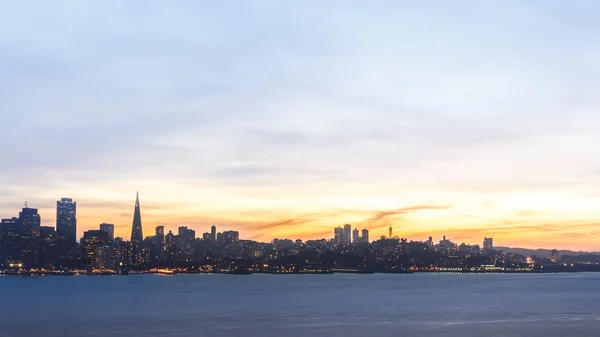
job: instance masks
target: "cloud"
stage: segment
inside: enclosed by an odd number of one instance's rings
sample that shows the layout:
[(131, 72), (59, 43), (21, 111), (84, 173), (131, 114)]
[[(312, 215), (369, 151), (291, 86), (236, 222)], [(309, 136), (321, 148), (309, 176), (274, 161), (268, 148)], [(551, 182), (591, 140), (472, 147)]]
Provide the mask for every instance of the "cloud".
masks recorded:
[(446, 210), (452, 208), (451, 206), (424, 205), (416, 205), (418, 206), (413, 206), (401, 208), (395, 210), (389, 211), (383, 211), (379, 212), (366, 221), (377, 221), (386, 219), (386, 218), (398, 215), (402, 215), (419, 211), (426, 210)]
[[(239, 4), (186, 2), (175, 4), (137, 1), (84, 3), (62, 1), (6, 4), (0, 16), (0, 49), (7, 51), (0, 56), (0, 120), (5, 127), (0, 135), (0, 215), (9, 216), (24, 199), (40, 207), (49, 223), (53, 217), (53, 202), (62, 195), (76, 197), (84, 207), (103, 209), (90, 215), (83, 229), (131, 210), (126, 201), (139, 188), (146, 190), (148, 210), (171, 222), (216, 217), (238, 220), (259, 233), (257, 222), (277, 227), (278, 219), (294, 219), (294, 214), (328, 213), (333, 209), (355, 210), (348, 222), (365, 221), (379, 227), (420, 210), (414, 209), (385, 210), (366, 219), (367, 213), (405, 203), (442, 205), (499, 218), (526, 217), (518, 210), (535, 209), (529, 221), (557, 209), (556, 204), (540, 204), (541, 196), (561, 196), (564, 216), (591, 210), (600, 159), (588, 145), (600, 142), (595, 126), (599, 123), (597, 91), (600, 87), (597, 62), (600, 51), (594, 44), (600, 26), (593, 14), (600, 9), (596, 3), (522, 3), (436, 2), (436, 6), (399, 2), (291, 4), (272, 1)], [(299, 228), (313, 223), (334, 227), (344, 216), (292, 220)], [(491, 207), (472, 207), (473, 199), (490, 201)], [(261, 218), (237, 216), (258, 210), (265, 213)], [(505, 201), (520, 199), (519, 206)]]

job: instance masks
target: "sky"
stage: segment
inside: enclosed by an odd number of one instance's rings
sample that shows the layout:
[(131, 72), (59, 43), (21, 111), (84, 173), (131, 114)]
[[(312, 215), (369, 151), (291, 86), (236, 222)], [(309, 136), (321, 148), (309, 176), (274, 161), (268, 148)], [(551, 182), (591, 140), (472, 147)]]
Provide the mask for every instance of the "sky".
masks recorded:
[(219, 230), (239, 230), (241, 238), (268, 241), (274, 238), (332, 238), (334, 227), (348, 223), (370, 230), (371, 239), (387, 234), (390, 225), (395, 235), (413, 240), (440, 239), (443, 234), (453, 241), (480, 244), (485, 236), (494, 238), (495, 245), (600, 251), (600, 39), (600, 3), (593, 1), (315, 1), (74, 1), (22, 1), (0, 3), (0, 218), (16, 216), (25, 203), (40, 210), (43, 225), (55, 226), (56, 200), (67, 196), (78, 202), (78, 235), (105, 222), (116, 224), (116, 235), (130, 238), (135, 195), (139, 190), (145, 236), (151, 235), (157, 223), (175, 232), (180, 224), (193, 228), (199, 236), (214, 223)]

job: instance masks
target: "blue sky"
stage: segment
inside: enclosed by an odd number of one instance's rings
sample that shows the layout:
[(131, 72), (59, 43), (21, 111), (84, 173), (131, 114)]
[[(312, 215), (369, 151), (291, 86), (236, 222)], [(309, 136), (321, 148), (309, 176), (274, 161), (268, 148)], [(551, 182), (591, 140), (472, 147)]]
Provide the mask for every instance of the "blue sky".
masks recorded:
[[(348, 222), (370, 228), (379, 236), (390, 223), (418, 240), (429, 233), (477, 242), (485, 235), (494, 235), (507, 244), (580, 246), (600, 250), (593, 232), (598, 214), (600, 173), (598, 91), (600, 82), (599, 5), (592, 1), (306, 1), (302, 2), (260, 1), (234, 2), (174, 1), (24, 1), (4, 3), (0, 9), (0, 108), (1, 121), (0, 217), (15, 216), (24, 201), (39, 208), (46, 224), (53, 225), (55, 199), (73, 196), (79, 203), (80, 231), (106, 221), (116, 222), (119, 233), (128, 238), (136, 189), (140, 191), (147, 235), (156, 221), (172, 226), (187, 224), (201, 231), (215, 219), (221, 226), (242, 230), (242, 237), (268, 240), (275, 235), (298, 237), (331, 237), (332, 227)], [(373, 221), (378, 213), (418, 206), (420, 210)], [(455, 214), (460, 213), (493, 219), (498, 225)], [(525, 223), (530, 227), (507, 227), (506, 221)], [(565, 244), (565, 233), (576, 234)]]

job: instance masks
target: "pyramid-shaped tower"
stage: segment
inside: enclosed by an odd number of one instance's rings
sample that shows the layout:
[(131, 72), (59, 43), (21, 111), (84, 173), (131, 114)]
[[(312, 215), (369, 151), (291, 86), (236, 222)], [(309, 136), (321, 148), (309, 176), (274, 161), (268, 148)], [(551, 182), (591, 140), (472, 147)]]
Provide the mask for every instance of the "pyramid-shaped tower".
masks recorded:
[(132, 227), (131, 242), (134, 243), (138, 244), (142, 243), (143, 239), (142, 225), (139, 198), (139, 193), (136, 193), (136, 200), (135, 204), (133, 222)]

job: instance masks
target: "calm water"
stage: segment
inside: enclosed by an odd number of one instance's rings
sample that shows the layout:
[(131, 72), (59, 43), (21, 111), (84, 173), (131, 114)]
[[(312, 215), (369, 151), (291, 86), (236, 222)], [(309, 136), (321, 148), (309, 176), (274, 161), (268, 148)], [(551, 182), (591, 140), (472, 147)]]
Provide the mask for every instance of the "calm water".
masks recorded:
[(430, 274), (396, 275), (300, 275), (292, 276), (270, 275), (190, 275), (160, 276), (156, 275), (47, 277), (39, 278), (0, 277), (0, 336), (228, 336), (371, 336), (600, 336), (600, 273), (545, 275), (452, 275)]

